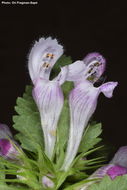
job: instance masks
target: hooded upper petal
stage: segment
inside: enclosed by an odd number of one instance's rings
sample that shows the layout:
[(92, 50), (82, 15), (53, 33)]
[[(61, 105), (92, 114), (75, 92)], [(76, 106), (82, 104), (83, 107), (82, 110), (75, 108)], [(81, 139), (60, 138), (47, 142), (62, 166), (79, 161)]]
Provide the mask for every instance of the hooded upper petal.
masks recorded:
[(92, 83), (86, 80), (87, 81), (81, 82), (71, 91), (69, 99), (70, 110), (70, 114), (71, 120), (69, 137), (67, 149), (67, 151), (64, 163), (62, 169), (67, 170), (77, 153), (78, 148), (81, 140), (84, 129), (87, 125), (88, 122), (90, 118), (94, 112), (96, 108), (98, 96), (99, 96), (100, 92), (103, 92), (107, 97), (111, 97), (112, 94), (114, 89), (117, 85), (117, 82), (110, 82), (106, 83), (99, 87), (98, 88), (94, 87)]
[(97, 53), (92, 53), (88, 54), (82, 61), (77, 61), (72, 64), (69, 65), (69, 71), (67, 80), (76, 82), (76, 83), (86, 79), (93, 83), (97, 81), (103, 73), (105, 69), (105, 65), (106, 63), (105, 59), (101, 54)]
[(63, 47), (60, 45), (58, 43), (56, 39), (52, 39), (51, 37), (47, 38), (40, 38), (38, 42), (35, 42), (35, 43), (30, 52), (28, 59), (28, 67), (31, 79), (32, 79), (33, 83), (35, 83), (35, 82), (38, 78), (39, 77), (46, 79), (49, 79), (49, 77), (51, 70), (55, 63), (58, 59), (63, 53)]
[(99, 53), (98, 52), (94, 52), (92, 53), (87, 54), (87, 56), (85, 56), (84, 60), (83, 58), (83, 61), (86, 66), (90, 64), (91, 62), (96, 61), (100, 63), (102, 63), (102, 68), (101, 66), (102, 72), (104, 72), (106, 61), (104, 57)]

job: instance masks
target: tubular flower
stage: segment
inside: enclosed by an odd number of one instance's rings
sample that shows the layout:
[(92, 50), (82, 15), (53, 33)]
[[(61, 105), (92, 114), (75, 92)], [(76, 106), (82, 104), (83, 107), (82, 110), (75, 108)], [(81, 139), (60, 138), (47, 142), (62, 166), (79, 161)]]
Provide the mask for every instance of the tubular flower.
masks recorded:
[(4, 157), (4, 158), (12, 160), (16, 160), (18, 155), (19, 154), (14, 145), (15, 144), (16, 144), (12, 138), (12, 135), (7, 125), (3, 124), (0, 124), (0, 156)]
[[(94, 83), (98, 80), (104, 71), (105, 65), (105, 60), (100, 54), (96, 53), (91, 53), (82, 61), (78, 61), (73, 64), (72, 63), (69, 67), (69, 72), (67, 80), (71, 80), (74, 81), (75, 87), (70, 93), (69, 97), (70, 115), (71, 119), (70, 120), (70, 129), (69, 138), (68, 142), (66, 155), (64, 163), (62, 167), (63, 171), (68, 169), (77, 153), (85, 127), (86, 127), (90, 118), (96, 109), (98, 96), (102, 92), (106, 97), (111, 98), (113, 93), (114, 88), (117, 86), (117, 82), (108, 82), (98, 87), (94, 87)], [(79, 69), (78, 67), (79, 64)]]
[(63, 84), (66, 79), (66, 78), (68, 71), (67, 67), (61, 68), (61, 71), (57, 77), (51, 81), (52, 80), (49, 80), (51, 70), (58, 58), (62, 55), (63, 51), (63, 49), (61, 45), (59, 45), (56, 39), (46, 38), (48, 39), (41, 38), (38, 42), (37, 41), (31, 50), (29, 57), (29, 64), (28, 62), (29, 72), (34, 85), (33, 93), (33, 97), (38, 107), (40, 113), (41, 119), (41, 123), (44, 135), (45, 147), (45, 151), (46, 155), (50, 158), (52, 158), (54, 148), (56, 139), (56, 132), (57, 124), (63, 105), (64, 97), (63, 99), (63, 94), (61, 88), (61, 84)]
[[(121, 176), (127, 174), (127, 146), (124, 146), (120, 148), (116, 153), (113, 158), (109, 163), (109, 164), (100, 168), (93, 173), (89, 178), (89, 179), (93, 179), (95, 178), (100, 179), (107, 175), (113, 180), (114, 179), (118, 176)], [(81, 188), (79, 189), (82, 190), (87, 190), (90, 185), (96, 182), (91, 181), (93, 182), (90, 182), (86, 184)]]

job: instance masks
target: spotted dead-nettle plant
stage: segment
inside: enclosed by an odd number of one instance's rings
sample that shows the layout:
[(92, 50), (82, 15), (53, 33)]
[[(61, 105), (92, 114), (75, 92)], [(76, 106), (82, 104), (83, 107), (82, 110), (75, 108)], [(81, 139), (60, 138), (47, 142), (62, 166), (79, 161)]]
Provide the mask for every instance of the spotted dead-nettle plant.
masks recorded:
[[(99, 169), (89, 176), (86, 171), (92, 168), (91, 172), (103, 162), (103, 157), (97, 156), (97, 152), (104, 148), (96, 144), (102, 139), (98, 137), (101, 133), (101, 124), (97, 124), (96, 122), (90, 122), (90, 119), (96, 108), (99, 94), (102, 92), (106, 97), (111, 98), (114, 90), (117, 85), (117, 82), (108, 82), (99, 86), (94, 84), (99, 80), (105, 69), (106, 62), (103, 56), (98, 53), (90, 53), (82, 60), (72, 63), (71, 58), (63, 55), (63, 48), (56, 39), (49, 38), (40, 38), (33, 46), (30, 51), (28, 58), (28, 68), (32, 83), (32, 86), (27, 86), (26, 91), (22, 98), (18, 98), (16, 104), (15, 109), (17, 113), (13, 118), (14, 124), (13, 126), (18, 132), (15, 137), (18, 143), (13, 139), (9, 129), (6, 125), (0, 124), (0, 151), (2, 167), (1, 165), (2, 176), (0, 180), (2, 185), (4, 188), (23, 189), (39, 190), (52, 188), (53, 189), (79, 189), (81, 188), (86, 189), (90, 187), (90, 185), (100, 181), (107, 174), (113, 179), (117, 176), (126, 174), (126, 168), (116, 163), (115, 156), (111, 164), (108, 165)], [(97, 151), (94, 158), (93, 155), (89, 158), (86, 156)], [(10, 174), (14, 176), (10, 179), (7, 175), (3, 177), (6, 174)], [(104, 170), (104, 175), (98, 175)], [(4, 183), (6, 182), (11, 182), (8, 184)]]

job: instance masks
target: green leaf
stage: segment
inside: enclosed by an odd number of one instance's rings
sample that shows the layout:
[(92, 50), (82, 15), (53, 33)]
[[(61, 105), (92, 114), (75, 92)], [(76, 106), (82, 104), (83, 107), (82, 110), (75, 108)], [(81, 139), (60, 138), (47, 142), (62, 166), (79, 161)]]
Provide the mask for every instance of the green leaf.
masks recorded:
[[(91, 183), (90, 184), (95, 182), (97, 179), (93, 178), (95, 179), (87, 179), (89, 178), (86, 179), (81, 181), (77, 183), (72, 184), (74, 185), (66, 186), (67, 187), (63, 189), (66, 190), (78, 190), (82, 189), (82, 188), (82, 187), (86, 187), (87, 185), (87, 184)], [(88, 190), (88, 188), (84, 188), (83, 189), (84, 190)], [(108, 189), (107, 188), (107, 190), (108, 190)], [(85, 185), (86, 185), (86, 186), (85, 186)]]
[(69, 57), (65, 55), (62, 55), (56, 63), (53, 68), (51, 72), (51, 76), (50, 79), (52, 79), (57, 76), (57, 75), (60, 71), (61, 70), (60, 67), (62, 67), (66, 65), (68, 65), (72, 63), (71, 57), (69, 55)]
[(54, 69), (57, 68), (62, 67), (66, 65), (70, 65), (72, 62), (72, 60), (70, 56), (62, 55), (56, 63), (54, 67)]
[[(2, 163), (0, 161), (0, 180), (4, 179), (5, 179), (5, 175), (4, 171), (1, 170), (4, 170), (4, 167)], [(3, 184), (4, 184), (4, 182), (0, 181), (0, 185)]]
[(107, 176), (102, 179), (102, 181), (98, 184), (94, 184), (90, 186), (89, 190), (127, 190), (127, 175), (123, 175), (125, 176), (119, 176), (117, 177), (113, 180), (112, 180)]
[(65, 172), (61, 171), (60, 170), (57, 174), (57, 180), (56, 189), (60, 189), (59, 188), (64, 182), (68, 176), (72, 175), (72, 170), (69, 170)]
[(41, 174), (42, 173), (46, 173), (44, 172), (48, 173), (47, 172), (51, 174), (55, 174), (54, 164), (53, 163), (47, 156), (44, 152), (45, 151), (41, 150), (38, 146), (38, 166)]
[(36, 145), (33, 141), (32, 142), (30, 138), (27, 138), (29, 137), (24, 135), (21, 133), (17, 133), (19, 134), (15, 135), (15, 139), (19, 140), (21, 143), (22, 148), (30, 151), (36, 152)]
[(73, 87), (73, 83), (71, 82), (66, 82), (62, 85), (62, 89), (64, 94), (64, 103), (62, 111), (60, 117), (57, 128), (57, 141), (56, 150), (57, 162), (57, 166), (60, 167), (64, 159), (65, 153), (65, 149), (68, 139), (69, 130), (70, 124), (70, 118), (68, 98), (69, 93), (72, 89)]
[(59, 146), (62, 147), (60, 146), (64, 147), (68, 139), (68, 136), (70, 124), (70, 115), (69, 104), (68, 99), (69, 93), (72, 89), (73, 87), (73, 83), (71, 82), (66, 82), (62, 85), (62, 89), (64, 94), (65, 99), (64, 97), (64, 103), (61, 115), (60, 116), (59, 122), (58, 123), (57, 134), (59, 141)]
[(101, 141), (101, 140), (102, 139), (97, 137), (102, 133), (101, 124), (99, 123), (100, 124), (89, 125), (85, 131), (78, 151), (80, 152), (84, 152), (85, 150), (85, 152), (92, 148), (98, 143)]
[(57, 141), (59, 145), (59, 147), (65, 147), (66, 142), (67, 142), (69, 130), (70, 121), (69, 110), (68, 100), (66, 100), (65, 99), (64, 104), (60, 118), (58, 125), (57, 132), (57, 137), (58, 141)]
[[(82, 159), (96, 151), (104, 147), (105, 146), (99, 146), (99, 147), (92, 149), (86, 152), (87, 151), (82, 152), (78, 155), (77, 156), (73, 161), (71, 165), (71, 167), (81, 160)], [(89, 162), (89, 160), (86, 161)], [(96, 158), (95, 157), (95, 159), (96, 159)]]
[(12, 186), (9, 185), (1, 185), (0, 183), (0, 190), (31, 190), (29, 188), (21, 187), (18, 185), (17, 187), (15, 186), (10, 185)]
[(92, 168), (96, 168), (100, 167), (100, 165), (103, 161), (104, 163), (104, 157), (96, 157), (98, 158), (88, 159), (82, 158), (78, 160), (74, 166), (74, 168), (80, 171), (80, 170), (84, 170), (87, 169), (88, 171), (89, 167), (91, 169)]
[(64, 97), (68, 99), (70, 92), (74, 87), (73, 82), (67, 81), (62, 85), (63, 94), (64, 92)]
[(43, 148), (43, 134), (41, 126), (40, 117), (37, 107), (32, 97), (32, 86), (27, 86), (26, 89), (25, 93), (23, 94), (23, 98), (17, 98), (17, 102), (16, 100), (17, 105), (15, 107), (15, 111), (20, 115), (13, 116), (14, 125), (13, 126), (19, 133), (14, 137), (21, 142), (21, 144), (22, 148), (23, 148), (30, 151), (37, 152), (36, 147), (37, 144), (41, 145)]
[[(75, 169), (76, 167), (79, 168), (81, 171), (84, 167), (84, 169), (90, 169), (94, 168), (94, 164), (96, 164), (96, 167), (99, 167), (98, 163), (105, 162), (104, 157), (101, 157), (95, 158), (96, 156), (95, 154), (94, 161), (95, 162), (91, 162), (91, 160), (84, 161), (83, 156), (79, 156), (82, 155), (86, 153), (90, 151), (88, 150), (92, 150), (94, 153), (96, 151), (93, 151), (95, 149), (93, 149), (95, 145), (101, 141), (101, 140), (102, 139), (97, 137), (101, 134), (102, 131), (100, 122), (99, 124), (94, 123), (90, 125), (86, 128), (86, 129), (83, 136), (82, 140), (80, 144), (78, 152), (81, 153), (76, 159), (79, 157), (81, 157), (81, 159), (78, 159), (76, 162)], [(92, 166), (89, 166), (87, 165), (92, 164)], [(102, 151), (102, 146), (101, 149)]]
[(74, 184), (74, 183), (79, 181), (82, 180), (86, 179), (88, 176), (84, 171), (82, 172), (77, 170), (76, 172), (76, 169), (74, 175), (68, 177), (68, 182), (72, 183), (70, 184)]

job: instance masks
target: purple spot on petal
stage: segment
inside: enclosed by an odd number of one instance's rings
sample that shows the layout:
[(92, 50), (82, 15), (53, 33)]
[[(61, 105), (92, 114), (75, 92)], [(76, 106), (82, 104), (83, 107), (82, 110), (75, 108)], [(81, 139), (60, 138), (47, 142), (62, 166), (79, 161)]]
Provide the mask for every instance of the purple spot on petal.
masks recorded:
[(108, 169), (107, 174), (112, 178), (110, 179), (115, 179), (115, 177), (120, 176), (126, 174), (127, 174), (127, 168), (121, 166), (115, 165), (117, 166), (114, 166)]
[(11, 144), (9, 140), (5, 139), (0, 139), (0, 155), (6, 156), (8, 153), (11, 147)]

